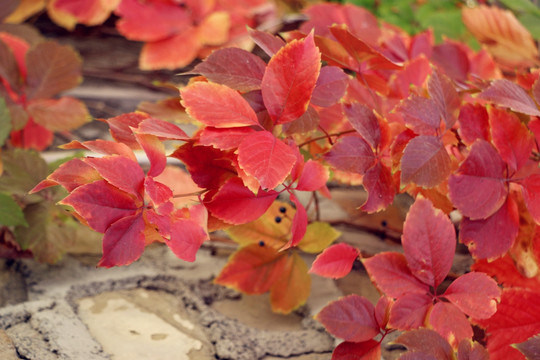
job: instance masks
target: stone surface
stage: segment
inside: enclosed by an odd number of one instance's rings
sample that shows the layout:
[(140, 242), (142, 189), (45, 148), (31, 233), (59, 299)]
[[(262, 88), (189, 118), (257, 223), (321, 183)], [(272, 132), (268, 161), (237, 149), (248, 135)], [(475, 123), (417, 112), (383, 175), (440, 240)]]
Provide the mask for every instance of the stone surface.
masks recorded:
[(13, 342), (9, 336), (4, 330), (0, 330), (0, 359), (7, 360), (18, 360), (20, 359), (18, 355), (14, 345)]
[[(150, 296), (146, 290), (138, 289), (130, 293), (103, 293), (93, 297), (79, 299), (79, 315), (94, 337), (113, 360), (150, 359), (165, 359), (188, 360), (193, 359), (189, 354), (195, 351), (200, 353), (202, 349), (202, 342), (187, 334), (194, 328), (194, 324), (176, 313), (169, 319), (177, 322), (185, 331), (180, 330), (155, 314), (137, 305), (137, 301), (130, 301), (128, 294), (152, 302), (155, 309), (160, 308), (168, 303), (157, 296)], [(212, 354), (208, 348), (206, 352), (207, 358)]]

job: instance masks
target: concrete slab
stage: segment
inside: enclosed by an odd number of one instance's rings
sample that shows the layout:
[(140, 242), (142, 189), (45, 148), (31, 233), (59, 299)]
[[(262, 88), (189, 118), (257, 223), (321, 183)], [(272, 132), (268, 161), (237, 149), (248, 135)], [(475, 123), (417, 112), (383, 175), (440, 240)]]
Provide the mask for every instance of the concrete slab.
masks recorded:
[[(76, 360), (169, 359), (204, 360), (208, 359), (259, 360), (269, 356), (293, 359), (298, 356), (330, 354), (335, 342), (312, 317), (309, 301), (316, 307), (324, 306), (319, 297), (320, 288), (325, 287), (327, 300), (335, 299), (341, 293), (331, 280), (314, 277), (315, 301), (309, 300), (308, 305), (293, 314), (285, 316), (272, 313), (267, 297), (250, 297), (211, 283), (226, 261), (226, 256), (212, 256), (211, 250), (201, 250), (195, 263), (187, 263), (178, 259), (164, 245), (148, 248), (141, 260), (130, 266), (110, 269), (94, 268), (92, 259), (68, 256), (56, 266), (41, 265), (29, 260), (20, 260), (17, 270), (26, 281), (25, 293), (29, 301), (0, 309), (0, 331), (5, 330), (5, 341), (1, 343), (17, 358), (37, 360), (62, 359)], [(304, 360), (320, 360), (308, 357)]]

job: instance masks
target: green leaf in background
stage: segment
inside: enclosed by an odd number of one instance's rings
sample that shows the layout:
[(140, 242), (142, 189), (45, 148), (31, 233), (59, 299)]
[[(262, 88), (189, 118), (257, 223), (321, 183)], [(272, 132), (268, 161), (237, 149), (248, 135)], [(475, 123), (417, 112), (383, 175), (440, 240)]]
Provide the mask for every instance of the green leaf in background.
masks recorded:
[(540, 9), (533, 3), (529, 0), (499, 0), (498, 2), (502, 3), (506, 7), (514, 12), (519, 13), (523, 13), (523, 14), (527, 13), (536, 15), (538, 18), (540, 15)]
[(8, 137), (10, 133), (12, 128), (11, 117), (9, 110), (6, 103), (4, 99), (0, 97), (0, 146), (4, 145), (5, 141)]
[(18, 225), (27, 227), (28, 225), (26, 221), (22, 210), (15, 200), (11, 196), (1, 193), (0, 194), (0, 225), (11, 226), (16, 226)]
[(19, 196), (25, 204), (32, 202), (38, 201), (42, 198), (36, 194), (32, 195), (28, 195), (29, 191), (48, 175), (48, 167), (46, 162), (37, 152), (28, 150), (17, 149), (2, 152), (2, 158), (4, 169), (2, 176), (0, 176), (0, 191), (14, 195)]
[(75, 229), (63, 222), (54, 221), (64, 210), (52, 203), (53, 202), (44, 201), (27, 206), (24, 211), (25, 217), (30, 226), (26, 227), (19, 226), (15, 228), (15, 237), (17, 242), (23, 250), (31, 250), (35, 260), (40, 262), (53, 263), (58, 261), (75, 240), (73, 236)]
[(531, 34), (534, 39), (540, 39), (540, 16), (535, 14), (536, 13), (524, 13), (522, 14), (517, 16), (518, 19), (522, 24)]

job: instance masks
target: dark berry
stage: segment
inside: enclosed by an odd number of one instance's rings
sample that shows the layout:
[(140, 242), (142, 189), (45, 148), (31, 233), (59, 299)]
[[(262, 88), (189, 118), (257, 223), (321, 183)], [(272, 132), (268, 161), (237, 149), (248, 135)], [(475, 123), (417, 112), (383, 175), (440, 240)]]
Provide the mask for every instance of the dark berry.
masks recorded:
[(283, 206), (279, 208), (279, 212), (284, 213), (286, 213), (287, 210), (285, 206), (284, 208)]
[(258, 242), (258, 245), (262, 247), (265, 246), (265, 242), (261, 240)]
[(275, 216), (275, 221), (276, 223), (280, 223), (282, 220), (282, 218), (278, 216), (276, 218)]
[(386, 220), (382, 220), (381, 223), (382, 226), (385, 227), (388, 225)]

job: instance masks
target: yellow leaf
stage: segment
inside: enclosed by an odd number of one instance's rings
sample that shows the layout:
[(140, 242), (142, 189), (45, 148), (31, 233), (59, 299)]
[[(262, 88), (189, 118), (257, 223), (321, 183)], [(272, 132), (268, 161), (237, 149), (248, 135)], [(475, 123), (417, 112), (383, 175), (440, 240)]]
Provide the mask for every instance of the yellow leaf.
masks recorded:
[(319, 253), (325, 249), (342, 234), (327, 223), (319, 222), (314, 222), (309, 224), (307, 228), (306, 233), (301, 241), (298, 245), (299, 248), (304, 251), (310, 253)]
[(258, 243), (264, 246), (269, 246), (275, 249), (280, 249), (283, 245), (287, 243), (291, 235), (291, 230), (292, 220), (294, 216), (295, 210), (290, 204), (279, 201), (275, 201), (270, 207), (265, 214), (255, 221), (245, 224), (232, 227), (226, 230), (230, 237), (241, 246), (245, 246), (251, 244)]
[(308, 273), (308, 267), (302, 258), (295, 252), (289, 256), (280, 276), (275, 282), (271, 289), (270, 298), (272, 311), (279, 313), (287, 314), (305, 304), (310, 293), (311, 285), (311, 278)]
[(33, 15), (39, 12), (45, 8), (45, 0), (21, 0), (18, 6), (13, 13), (10, 14), (4, 21), (7, 23), (20, 23), (24, 21)]

